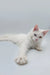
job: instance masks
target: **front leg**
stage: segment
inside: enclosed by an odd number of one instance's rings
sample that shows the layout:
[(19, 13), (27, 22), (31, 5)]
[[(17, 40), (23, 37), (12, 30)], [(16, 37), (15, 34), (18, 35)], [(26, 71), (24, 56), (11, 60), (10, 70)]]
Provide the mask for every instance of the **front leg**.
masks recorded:
[(19, 56), (16, 58), (15, 62), (20, 65), (28, 64), (27, 63), (27, 58), (26, 54), (28, 50), (26, 46), (24, 45), (23, 44), (20, 48)]
[(38, 51), (41, 51), (42, 49), (40, 45), (39, 45), (34, 48)]

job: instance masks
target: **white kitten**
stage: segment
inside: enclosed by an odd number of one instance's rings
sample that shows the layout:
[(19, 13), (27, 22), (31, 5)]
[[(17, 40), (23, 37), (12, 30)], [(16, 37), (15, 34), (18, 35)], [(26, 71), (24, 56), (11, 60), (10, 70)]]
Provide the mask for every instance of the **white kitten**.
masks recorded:
[(12, 35), (14, 34), (4, 35), (0, 36), (0, 41), (10, 41), (14, 43), (19, 46), (20, 50), (19, 56), (17, 57), (15, 61), (17, 61), (15, 62), (21, 65), (28, 63), (27, 62), (27, 58), (26, 54), (29, 49), (33, 48), (39, 50), (41, 50), (41, 47), (40, 47), (42, 39), (44, 36), (48, 31), (49, 30), (42, 30), (38, 28), (38, 25), (34, 25), (36, 26), (27, 34), (20, 34)]

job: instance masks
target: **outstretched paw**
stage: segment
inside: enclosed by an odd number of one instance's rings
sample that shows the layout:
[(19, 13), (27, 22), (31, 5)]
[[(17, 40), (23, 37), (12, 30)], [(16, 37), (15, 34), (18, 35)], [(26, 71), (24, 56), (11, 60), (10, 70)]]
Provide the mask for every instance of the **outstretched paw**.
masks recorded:
[(20, 56), (16, 58), (15, 61), (17, 64), (22, 65), (27, 64), (27, 57), (25, 56), (20, 57)]

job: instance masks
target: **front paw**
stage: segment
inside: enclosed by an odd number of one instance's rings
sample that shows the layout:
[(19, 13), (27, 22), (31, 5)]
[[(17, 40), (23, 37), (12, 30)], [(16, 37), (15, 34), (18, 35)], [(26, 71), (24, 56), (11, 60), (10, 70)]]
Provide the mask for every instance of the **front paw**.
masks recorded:
[(20, 57), (20, 56), (16, 58), (15, 61), (17, 64), (22, 65), (27, 64), (27, 57), (25, 56)]
[(35, 49), (38, 51), (42, 51), (42, 49), (38, 47)]

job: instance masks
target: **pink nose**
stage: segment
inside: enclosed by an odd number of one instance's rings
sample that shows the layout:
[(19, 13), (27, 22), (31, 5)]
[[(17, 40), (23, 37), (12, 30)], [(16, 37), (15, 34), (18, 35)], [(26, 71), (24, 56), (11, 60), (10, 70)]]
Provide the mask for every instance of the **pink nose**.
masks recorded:
[(38, 39), (35, 40), (38, 41)]

